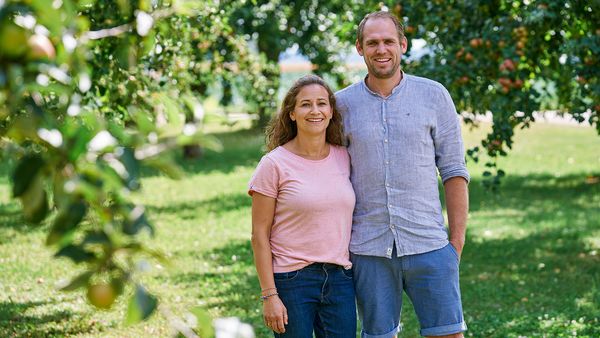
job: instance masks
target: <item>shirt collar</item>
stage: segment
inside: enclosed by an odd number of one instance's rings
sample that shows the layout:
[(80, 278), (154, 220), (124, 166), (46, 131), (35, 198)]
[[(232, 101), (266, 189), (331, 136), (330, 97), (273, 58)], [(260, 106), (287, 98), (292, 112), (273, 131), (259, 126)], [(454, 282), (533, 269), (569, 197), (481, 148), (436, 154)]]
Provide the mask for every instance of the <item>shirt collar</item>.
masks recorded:
[[(403, 87), (404, 87), (407, 81), (406, 80), (406, 76), (405, 72), (401, 69), (402, 77), (402, 78), (400, 82), (393, 88), (391, 93), (387, 98), (391, 97)], [(366, 81), (369, 75), (367, 74), (362, 81), (362, 87), (370, 94), (381, 98), (382, 96), (379, 94), (371, 90), (367, 85)]]

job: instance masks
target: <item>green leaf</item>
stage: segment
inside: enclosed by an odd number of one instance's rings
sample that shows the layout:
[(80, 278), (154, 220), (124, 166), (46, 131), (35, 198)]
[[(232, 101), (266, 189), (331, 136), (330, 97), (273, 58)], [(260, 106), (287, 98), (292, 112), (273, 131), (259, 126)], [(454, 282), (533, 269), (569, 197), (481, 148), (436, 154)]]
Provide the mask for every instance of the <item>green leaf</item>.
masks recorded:
[(215, 337), (215, 332), (212, 324), (213, 320), (205, 309), (200, 307), (194, 307), (190, 312), (195, 316), (197, 320), (197, 324), (196, 328), (194, 328), (200, 337), (206, 338)]
[(129, 115), (137, 125), (137, 129), (143, 133), (147, 134), (155, 130), (156, 130), (155, 124), (150, 118), (147, 112), (144, 111), (135, 106), (129, 106), (127, 109)]
[(149, 34), (143, 38), (142, 42), (141, 55), (145, 56), (146, 55), (150, 53), (154, 48), (156, 44), (156, 34), (155, 30), (149, 30), (151, 31), (147, 33)]
[(53, 200), (54, 206), (60, 209), (64, 207), (68, 203), (69, 199), (68, 194), (64, 190), (64, 186), (66, 182), (66, 178), (57, 171), (54, 174), (52, 182)]
[(93, 231), (87, 232), (82, 243), (82, 244), (86, 245), (87, 244), (94, 244), (107, 245), (111, 243), (111, 241), (107, 234), (102, 230), (98, 231)]
[(130, 212), (127, 220), (123, 222), (123, 232), (128, 235), (135, 235), (143, 229), (148, 229), (151, 235), (154, 235), (154, 230), (152, 226), (148, 221), (143, 210), (143, 207), (136, 207)]
[(130, 6), (130, 2), (126, 0), (117, 0), (117, 3), (120, 11), (123, 17), (129, 17), (131, 13), (132, 8)]
[(23, 213), (24, 219), (28, 222), (34, 223), (36, 224), (42, 221), (48, 213), (49, 209), (46, 191), (44, 189), (43, 181), (41, 175), (36, 175), (26, 192), (19, 197), (23, 206)]
[(87, 271), (83, 273), (74, 278), (66, 285), (59, 288), (59, 290), (64, 291), (73, 291), (83, 287), (87, 287), (89, 283), (89, 279), (91, 278), (94, 273), (93, 271)]
[(127, 311), (126, 318), (126, 325), (134, 324), (146, 319), (155, 311), (158, 302), (156, 297), (148, 293), (142, 286), (138, 284), (134, 294), (130, 300)]
[(128, 173), (128, 177), (124, 180), (127, 187), (131, 190), (136, 190), (140, 188), (140, 184), (139, 179), (140, 170), (139, 161), (135, 158), (134, 151), (130, 148), (118, 148), (120, 162), (124, 165)]
[[(68, 139), (69, 137), (68, 145), (64, 148), (68, 149), (68, 157), (71, 162), (75, 162), (79, 157), (81, 155), (87, 151), (87, 147), (88, 143), (94, 135), (91, 130), (84, 126), (71, 122), (72, 123), (66, 127), (71, 130), (62, 133), (66, 136), (69, 132)], [(65, 122), (68, 124), (69, 122)]]
[(122, 275), (118, 275), (120, 276), (110, 279), (110, 283), (113, 289), (117, 295), (121, 295), (123, 292), (125, 288), (126, 278)]
[(148, 158), (143, 160), (143, 163), (148, 166), (153, 167), (159, 170), (168, 176), (173, 179), (180, 179), (184, 177), (184, 173), (180, 167), (170, 159), (165, 157), (154, 157)]
[(81, 200), (69, 204), (66, 208), (60, 210), (54, 221), (51, 229), (46, 240), (46, 245), (51, 245), (59, 242), (63, 238), (77, 227), (84, 217), (87, 211), (87, 205)]
[(51, 33), (58, 35), (62, 32), (63, 26), (63, 18), (61, 18), (61, 15), (65, 16), (70, 12), (66, 11), (59, 11), (52, 5), (52, 1), (46, 0), (34, 0), (30, 2), (36, 13), (36, 18), (39, 23), (43, 25), (50, 30)]
[(54, 256), (57, 257), (66, 257), (71, 259), (75, 263), (79, 263), (92, 260), (96, 258), (95, 254), (91, 252), (85, 250), (82, 246), (78, 245), (69, 244), (58, 251)]
[(171, 99), (166, 93), (159, 96), (159, 101), (163, 104), (168, 122), (168, 126), (164, 131), (162, 136), (173, 136), (179, 134), (183, 128), (185, 121), (182, 117), (183, 117), (176, 101)]
[(172, 266), (172, 264), (167, 257), (163, 252), (157, 249), (152, 249), (145, 247), (141, 247), (141, 250), (160, 263), (166, 266)]
[(190, 135), (182, 135), (177, 137), (177, 144), (181, 146), (185, 145), (198, 144), (202, 145), (204, 149), (212, 150), (218, 152), (223, 151), (223, 146), (220, 140), (212, 135), (206, 135), (199, 132), (194, 133), (196, 134)]
[(34, 181), (36, 176), (44, 166), (45, 162), (41, 156), (37, 154), (31, 154), (22, 158), (19, 163), (16, 167), (14, 171), (12, 179), (13, 181), (13, 197), (18, 197), (25, 193)]
[(137, 63), (137, 58), (136, 41), (135, 37), (129, 36), (121, 36), (120, 39), (119, 46), (116, 53), (116, 56), (119, 67), (128, 70), (133, 69)]

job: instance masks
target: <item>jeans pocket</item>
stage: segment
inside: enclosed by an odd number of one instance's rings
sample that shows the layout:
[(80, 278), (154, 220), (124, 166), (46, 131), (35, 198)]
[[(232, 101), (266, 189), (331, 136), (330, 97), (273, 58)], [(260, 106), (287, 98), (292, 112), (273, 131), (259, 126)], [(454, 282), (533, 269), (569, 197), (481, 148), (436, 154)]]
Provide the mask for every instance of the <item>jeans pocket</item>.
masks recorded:
[(353, 269), (351, 268), (349, 269), (341, 268), (342, 272), (342, 275), (347, 279), (353, 280)]
[(450, 248), (450, 250), (453, 254), (457, 262), (460, 262), (460, 258), (456, 249), (451, 243), (448, 243), (448, 245)]
[(296, 270), (296, 271), (287, 272), (279, 273), (274, 273), (274, 279), (277, 281), (289, 281), (295, 279), (299, 274), (300, 270)]

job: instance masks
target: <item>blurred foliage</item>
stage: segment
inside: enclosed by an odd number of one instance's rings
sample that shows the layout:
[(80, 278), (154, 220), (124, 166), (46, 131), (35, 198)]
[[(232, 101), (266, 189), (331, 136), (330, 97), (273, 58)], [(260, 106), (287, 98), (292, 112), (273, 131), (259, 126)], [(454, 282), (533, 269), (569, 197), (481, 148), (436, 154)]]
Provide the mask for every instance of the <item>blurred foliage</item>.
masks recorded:
[[(108, 308), (124, 291), (133, 294), (127, 317), (130, 323), (147, 318), (157, 306), (157, 300), (139, 283), (140, 259), (163, 259), (161, 254), (144, 244), (154, 231), (142, 206), (132, 203), (129, 194), (140, 189), (141, 166), (153, 167), (176, 179), (182, 172), (173, 160), (173, 149), (195, 144), (218, 149), (219, 143), (200, 132), (206, 118), (201, 101), (218, 82), (224, 92), (221, 101), (226, 105), (235, 89), (262, 126), (275, 110), (279, 78), (278, 58), (284, 50), (295, 46), (314, 63), (316, 74), (331, 74), (340, 86), (348, 85), (344, 57), (354, 43), (357, 24), (366, 13), (381, 9), (389, 10), (405, 22), (407, 39), (424, 39), (426, 55), (404, 63), (407, 71), (441, 81), (451, 92), (458, 109), (476, 115), (492, 112), (493, 130), (478, 146), (467, 152), (476, 161), (482, 153), (492, 159), (485, 174), (493, 185), (504, 174), (492, 160), (512, 147), (514, 129), (527, 127), (534, 119), (533, 112), (551, 109), (590, 123), (599, 130), (600, 89), (598, 81), (600, 46), (600, 3), (596, 1), (407, 1), (335, 0), (326, 2), (274, 0), (208, 1), (176, 0), (0, 0), (0, 129), (1, 159), (14, 162), (13, 196), (22, 202), (24, 220), (33, 224), (50, 223), (46, 244), (55, 248), (57, 257), (67, 257), (82, 267), (82, 273), (62, 288), (66, 290), (86, 289), (90, 302), (100, 308)], [(466, 117), (466, 122), (475, 123), (473, 117)]]
[[(489, 1), (430, 1), (426, 3), (414, 1), (405, 1), (391, 6), (392, 11), (405, 20), (408, 39), (421, 38), (427, 42), (426, 48), (431, 52), (410, 67), (417, 73), (436, 79), (446, 85), (454, 98), (457, 110), (470, 113), (474, 116), (491, 112), (493, 120), (493, 130), (482, 141), (481, 146), (469, 150), (469, 155), (477, 161), (480, 154), (484, 153), (493, 159), (504, 155), (513, 146), (514, 128), (525, 128), (535, 121), (533, 113), (537, 111), (552, 110), (572, 117), (581, 123), (586, 121), (600, 132), (599, 114), (600, 110), (600, 25), (600, 1), (507, 1), (493, 0)], [(488, 161), (487, 183), (495, 184), (504, 173), (496, 167), (495, 161)], [(466, 117), (466, 123), (475, 123), (473, 119)]]
[[(2, 147), (2, 158), (15, 163), (12, 176), (13, 196), (22, 202), (24, 221), (34, 224), (50, 223), (46, 244), (56, 249), (55, 257), (65, 257), (82, 267), (82, 273), (60, 287), (65, 291), (85, 289), (90, 303), (100, 309), (108, 309), (121, 294), (131, 294), (126, 321), (132, 323), (147, 319), (157, 308), (158, 300), (141, 285), (139, 274), (148, 268), (147, 258), (164, 261), (163, 255), (145, 244), (154, 233), (143, 206), (134, 204), (130, 198), (131, 192), (140, 190), (141, 166), (153, 167), (174, 178), (181, 178), (182, 172), (173, 160), (173, 149), (192, 144), (218, 149), (221, 144), (200, 132), (205, 118), (201, 100), (211, 82), (220, 77), (255, 84), (255, 90), (245, 92), (251, 102), (267, 80), (261, 75), (263, 63), (257, 53), (252, 53), (246, 41), (234, 35), (223, 18), (230, 9), (217, 3), (189, 1), (70, 1), (27, 0), (29, 1), (0, 1), (0, 140)], [(176, 328), (180, 333), (190, 336), (189, 328)]]

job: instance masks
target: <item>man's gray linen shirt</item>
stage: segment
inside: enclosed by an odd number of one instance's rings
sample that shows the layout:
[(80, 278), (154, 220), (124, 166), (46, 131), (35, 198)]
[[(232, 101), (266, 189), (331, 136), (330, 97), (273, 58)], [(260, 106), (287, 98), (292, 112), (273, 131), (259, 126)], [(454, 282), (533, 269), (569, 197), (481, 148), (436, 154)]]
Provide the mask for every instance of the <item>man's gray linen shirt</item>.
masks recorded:
[(440, 84), (429, 79), (403, 74), (403, 78), (388, 97), (384, 98), (369, 89), (364, 80), (336, 93), (337, 106), (343, 117), (346, 138), (351, 159), (351, 179), (356, 196), (350, 251), (356, 254), (391, 258), (395, 241), (398, 256), (424, 253), (444, 247), (449, 242), (444, 222), (438, 188), (438, 170), (443, 182), (452, 177), (460, 176), (469, 181), (470, 177), (466, 169), (459, 117), (448, 91)]

